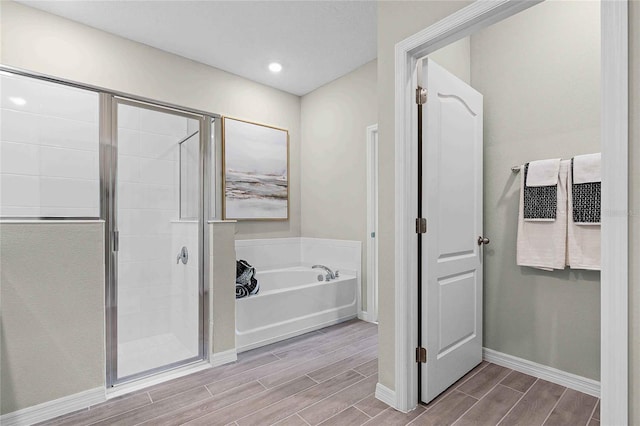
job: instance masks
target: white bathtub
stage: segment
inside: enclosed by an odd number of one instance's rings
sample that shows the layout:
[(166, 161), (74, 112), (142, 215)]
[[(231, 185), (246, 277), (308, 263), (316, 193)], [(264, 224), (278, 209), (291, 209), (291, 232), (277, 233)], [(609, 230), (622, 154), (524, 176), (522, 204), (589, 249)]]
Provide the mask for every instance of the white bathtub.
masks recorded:
[(302, 267), (263, 271), (258, 272), (256, 276), (260, 286), (260, 292), (256, 295), (236, 300), (236, 351), (241, 352), (295, 336), (352, 318), (357, 315), (356, 294), (357, 281), (355, 275), (342, 274), (339, 278), (326, 282), (319, 282), (317, 278), (319, 274), (325, 275), (322, 270)]

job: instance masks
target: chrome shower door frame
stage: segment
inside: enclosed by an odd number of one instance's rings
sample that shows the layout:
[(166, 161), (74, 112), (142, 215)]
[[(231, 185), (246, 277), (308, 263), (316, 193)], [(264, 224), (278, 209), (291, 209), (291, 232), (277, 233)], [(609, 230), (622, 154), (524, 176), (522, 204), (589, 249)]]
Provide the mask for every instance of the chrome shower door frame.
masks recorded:
[[(208, 220), (211, 216), (210, 207), (210, 198), (213, 190), (210, 186), (211, 165), (210, 160), (211, 138), (211, 122), (219, 118), (218, 116), (148, 101), (102, 92), (100, 99), (100, 168), (101, 216), (105, 221), (105, 264), (106, 376), (106, 387), (110, 388), (122, 384), (201, 361), (209, 361), (209, 269), (210, 265)], [(118, 376), (118, 269), (117, 205), (118, 141), (117, 111), (119, 105), (127, 105), (185, 117), (199, 121), (200, 136), (199, 140), (198, 243), (199, 250), (198, 263), (199, 296), (198, 305), (198, 352), (197, 356), (120, 378)]]

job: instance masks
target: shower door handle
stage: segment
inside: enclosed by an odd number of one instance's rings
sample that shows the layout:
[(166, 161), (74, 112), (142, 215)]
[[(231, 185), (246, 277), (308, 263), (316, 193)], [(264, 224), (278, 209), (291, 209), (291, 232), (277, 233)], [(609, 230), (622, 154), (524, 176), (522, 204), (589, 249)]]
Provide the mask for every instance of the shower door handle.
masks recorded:
[(180, 252), (177, 256), (177, 264), (179, 264), (181, 260), (182, 262), (182, 263), (186, 265), (188, 262), (188, 251), (186, 247), (187, 246), (183, 246)]

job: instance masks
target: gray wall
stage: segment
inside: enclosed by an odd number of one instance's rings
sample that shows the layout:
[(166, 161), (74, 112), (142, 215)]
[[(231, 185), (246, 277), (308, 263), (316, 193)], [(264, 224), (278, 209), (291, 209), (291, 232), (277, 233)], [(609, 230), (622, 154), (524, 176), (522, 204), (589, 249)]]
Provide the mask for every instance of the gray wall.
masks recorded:
[(0, 223), (0, 310), (2, 314), (0, 325), (0, 413), (3, 414), (68, 395), (104, 386), (104, 278), (103, 222), (82, 223), (41, 223), (37, 224), (13, 223)]
[(302, 97), (302, 116), (301, 182), (302, 194), (301, 199), (302, 237), (356, 240), (362, 242), (362, 266), (363, 308), (366, 308), (366, 261), (367, 223), (366, 127), (377, 122), (376, 86), (377, 82), (377, 62), (372, 61), (344, 76)]
[(516, 242), (520, 176), (511, 172), (511, 167), (531, 160), (560, 157), (567, 159), (575, 155), (600, 151), (600, 3), (547, 1), (471, 35), (471, 85), (484, 95), (484, 233), (491, 238), (491, 244), (485, 248), (484, 269), (484, 346), (502, 352), (599, 381), (600, 363), (600, 297), (599, 272), (571, 270), (548, 272), (516, 265)]
[(212, 353), (218, 353), (235, 349), (235, 287), (229, 284), (235, 282), (236, 271), (235, 230), (237, 223), (232, 221), (210, 223), (210, 254), (211, 258), (210, 271), (210, 344)]

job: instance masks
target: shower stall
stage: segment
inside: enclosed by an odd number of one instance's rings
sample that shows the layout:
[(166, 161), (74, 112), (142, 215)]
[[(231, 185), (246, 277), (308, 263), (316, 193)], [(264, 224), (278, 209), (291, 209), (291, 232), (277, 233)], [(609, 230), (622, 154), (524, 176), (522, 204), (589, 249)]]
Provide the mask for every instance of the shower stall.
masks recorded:
[[(215, 130), (219, 116), (206, 112), (190, 110), (104, 89), (0, 66), (1, 105), (0, 158), (0, 219), (42, 222), (53, 220), (104, 222), (106, 339), (106, 386), (110, 387), (174, 368), (204, 361), (208, 358), (208, 284), (209, 264), (207, 222), (215, 213), (214, 178), (216, 142), (221, 134)], [(88, 286), (102, 284), (89, 281)], [(88, 265), (72, 265), (81, 269)]]
[(106, 219), (107, 307), (107, 387), (203, 360), (207, 357), (206, 324), (205, 250), (207, 237), (205, 226), (210, 210), (209, 160), (212, 149), (214, 117), (108, 95), (103, 95), (103, 110), (111, 112), (102, 118), (112, 124), (105, 130), (105, 143), (101, 145), (103, 165), (103, 212)]

